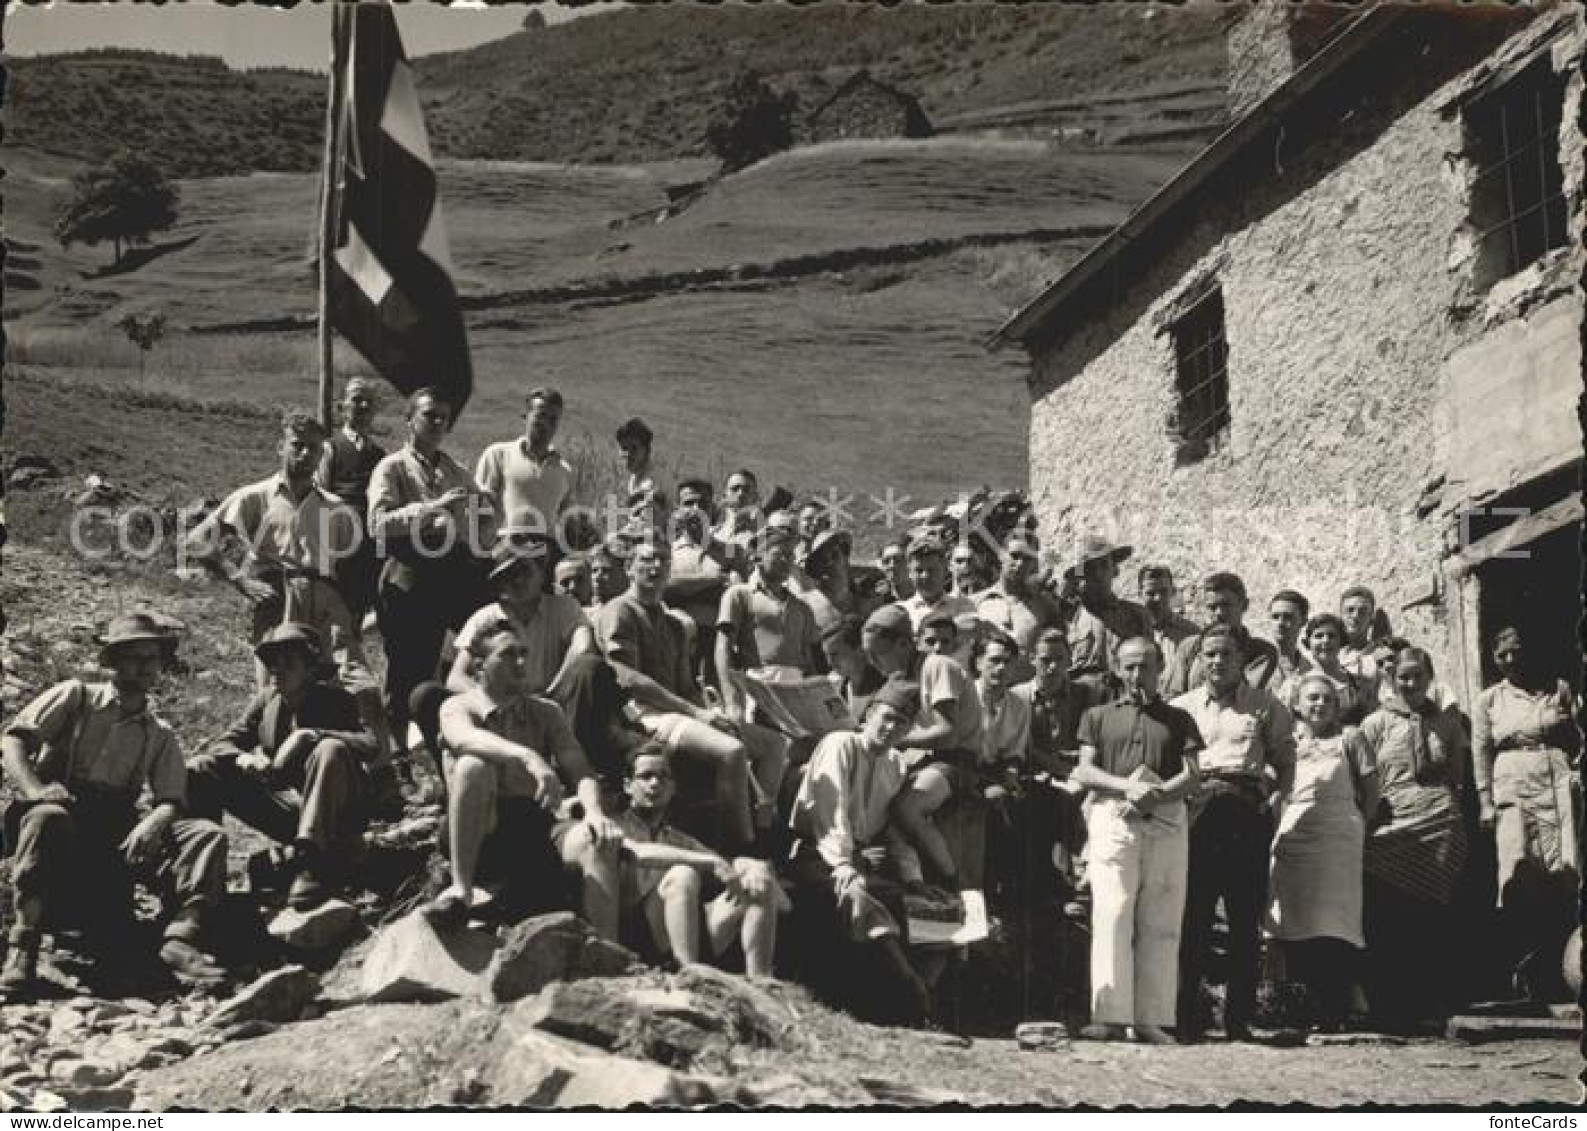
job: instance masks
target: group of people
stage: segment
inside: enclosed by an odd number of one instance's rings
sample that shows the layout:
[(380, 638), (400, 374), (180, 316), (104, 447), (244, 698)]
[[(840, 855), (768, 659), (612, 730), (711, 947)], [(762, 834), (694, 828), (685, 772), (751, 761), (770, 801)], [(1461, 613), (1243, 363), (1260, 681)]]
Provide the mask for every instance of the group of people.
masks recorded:
[[(40, 933), (58, 919), (124, 912), (135, 877), (156, 886), (172, 908), (159, 954), (181, 978), (220, 976), (204, 945), (206, 917), (226, 888), (226, 813), (270, 838), (289, 908), (311, 910), (352, 882), (364, 825), (398, 807), (423, 758), (442, 786), (450, 883), (422, 909), (438, 930), (571, 906), (598, 932), (661, 962), (730, 961), (752, 976), (865, 968), (902, 1019), (931, 1018), (934, 968), (910, 942), (911, 901), (981, 890), (1000, 919), (1042, 904), (1090, 929), (1089, 1012), (1077, 1025), (1093, 1038), (1197, 1041), (1212, 1027), (1204, 995), (1220, 903), (1227, 928), (1222, 1032), (1250, 1039), (1266, 954), (1308, 990), (1312, 1025), (1340, 1028), (1363, 1002), (1385, 1024), (1432, 1016), (1456, 1003), (1448, 955), (1477, 859), (1471, 842), (1493, 829), (1507, 964), (1538, 994), (1575, 915), (1578, 699), (1558, 675), (1538, 671), (1513, 628), (1491, 641), (1499, 679), (1464, 714), (1425, 650), (1391, 634), (1369, 588), (1351, 587), (1331, 613), (1290, 589), (1268, 599), (1271, 641), (1246, 626), (1251, 599), (1236, 573), (1211, 572), (1186, 596), (1202, 622), (1185, 618), (1168, 568), (1139, 568), (1137, 602), (1114, 592), (1130, 548), (1088, 536), (1062, 561), (1042, 553), (1028, 511), (972, 535), (965, 515), (934, 513), (863, 566), (821, 502), (761, 495), (753, 473), (668, 482), (643, 420), (617, 430), (627, 472), (616, 529), (594, 530), (555, 440), (564, 400), (553, 388), (528, 393), (523, 436), (487, 447), (471, 473), (443, 450), (454, 408), (437, 389), (408, 397), (404, 446), (388, 454), (372, 438), (375, 388), (354, 378), (334, 434), (303, 413), (284, 417), (276, 474), (231, 493), (186, 539), (184, 555), (247, 598), (260, 691), (229, 733), (188, 759), (148, 698), (177, 641), (146, 613), (113, 622), (100, 656), (111, 681), (60, 683), (4, 725), (0, 756), (18, 797), (4, 815), (15, 902), (0, 992), (23, 993), (36, 981)], [(757, 680), (828, 679), (845, 710), (817, 736), (780, 731), (753, 695)], [(380, 680), (362, 649), (369, 613), (385, 650)]]

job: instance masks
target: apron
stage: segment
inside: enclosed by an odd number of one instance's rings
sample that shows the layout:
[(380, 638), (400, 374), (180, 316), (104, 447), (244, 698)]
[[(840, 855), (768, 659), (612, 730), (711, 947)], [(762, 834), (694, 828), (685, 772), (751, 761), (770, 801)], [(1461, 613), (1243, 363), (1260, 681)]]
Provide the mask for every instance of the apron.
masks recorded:
[(1317, 938), (1338, 938), (1361, 948), (1365, 945), (1362, 926), (1364, 821), (1357, 806), (1355, 772), (1342, 734), (1324, 739), (1305, 737), (1298, 739), (1294, 786), (1283, 809), (1273, 843), (1267, 931), (1278, 940), (1295, 941)]

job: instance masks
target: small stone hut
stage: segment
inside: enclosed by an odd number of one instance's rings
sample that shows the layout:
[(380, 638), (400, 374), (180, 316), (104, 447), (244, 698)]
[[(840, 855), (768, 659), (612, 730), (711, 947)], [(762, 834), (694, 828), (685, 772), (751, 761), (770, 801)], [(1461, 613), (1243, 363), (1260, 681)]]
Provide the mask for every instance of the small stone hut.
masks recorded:
[(861, 138), (920, 138), (933, 136), (933, 127), (918, 99), (912, 95), (881, 82), (861, 69), (845, 81), (806, 117), (804, 134), (808, 142)]
[(1554, 671), (1580, 685), (1581, 397), (1584, 161), (1580, 136), (1584, 26), (1579, 6), (1386, 5), (1348, 10), (1329, 27), (1297, 23), (1307, 9), (1262, 0), (1230, 31), (1231, 94), (1237, 119), (1213, 144), (992, 337), (993, 346), (1020, 344), (1029, 354), (1031, 493), (1046, 534), (1060, 550), (1082, 531), (1103, 530), (1173, 568), (1182, 585), (1213, 569), (1236, 569), (1248, 582), (1259, 632), (1273, 591), (1298, 587), (1318, 609), (1335, 609), (1342, 589), (1359, 582), (1373, 587), (1397, 632), (1430, 649), (1443, 679), (1467, 707), (1494, 676), (1487, 643), (1498, 626), (1515, 622)]

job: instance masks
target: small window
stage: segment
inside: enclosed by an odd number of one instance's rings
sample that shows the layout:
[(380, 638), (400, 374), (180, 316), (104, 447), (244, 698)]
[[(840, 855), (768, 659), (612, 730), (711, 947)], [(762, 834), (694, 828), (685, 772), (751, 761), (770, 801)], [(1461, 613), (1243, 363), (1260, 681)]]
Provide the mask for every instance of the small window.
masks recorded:
[(1171, 329), (1176, 358), (1177, 416), (1177, 462), (1181, 464), (1196, 462), (1219, 450), (1227, 439), (1230, 423), (1224, 307), (1220, 289), (1214, 287), (1173, 323)]
[(1469, 155), (1478, 166), (1471, 201), (1471, 219), (1478, 232), (1478, 285), (1484, 289), (1538, 261), (1548, 250), (1566, 245), (1568, 234), (1559, 151), (1563, 96), (1563, 81), (1549, 68), (1546, 56), (1500, 87), (1471, 104), (1465, 111)]

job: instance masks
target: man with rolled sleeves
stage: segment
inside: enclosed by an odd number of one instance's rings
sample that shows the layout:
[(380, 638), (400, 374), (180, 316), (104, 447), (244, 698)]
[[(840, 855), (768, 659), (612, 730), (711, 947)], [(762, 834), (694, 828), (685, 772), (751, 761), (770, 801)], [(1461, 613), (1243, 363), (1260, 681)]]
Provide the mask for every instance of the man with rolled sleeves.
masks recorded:
[(1137, 636), (1152, 636), (1152, 618), (1141, 605), (1117, 596), (1114, 591), (1120, 564), (1132, 555), (1133, 547), (1117, 545), (1098, 535), (1085, 535), (1065, 572), (1077, 579), (1080, 587), (1078, 604), (1068, 628), (1072, 665), (1071, 676), (1105, 693), (1111, 692), (1114, 655), (1122, 641)]
[(1200, 635), (1200, 655), (1204, 683), (1171, 701), (1194, 719), (1205, 746), (1197, 760), (1201, 783), (1190, 803), (1191, 822), (1187, 898), (1180, 952), (1179, 1040), (1190, 1043), (1204, 1032), (1199, 989), (1209, 956), (1215, 906), (1221, 899), (1229, 929), (1227, 990), (1223, 1019), (1228, 1040), (1250, 1040), (1260, 962), (1260, 926), (1266, 910), (1273, 821), (1268, 799), (1276, 792), (1286, 792), (1293, 777), (1296, 750), (1291, 713), (1273, 694), (1246, 683), (1239, 641), (1231, 627), (1215, 624)]
[[(225, 893), (227, 838), (215, 823), (184, 817), (187, 781), (182, 752), (173, 729), (156, 714), (148, 696), (175, 655), (175, 638), (151, 616), (139, 613), (110, 622), (99, 661), (114, 674), (103, 684), (70, 679), (45, 691), (13, 718), (0, 737), (0, 768), (18, 796), (4, 811), (4, 840), (12, 858), (13, 913), (4, 965), (0, 972), (0, 996), (24, 996), (35, 987), (42, 929), (65, 919), (84, 923), (89, 944), (108, 955), (124, 949), (135, 877), (153, 880), (176, 912), (165, 927), (160, 957), (180, 979), (197, 982), (216, 981), (222, 973), (198, 947), (208, 913)], [(139, 795), (147, 785), (153, 806), (139, 817)]]
[(1114, 656), (1122, 692), (1112, 703), (1087, 710), (1079, 726), (1080, 753), (1073, 779), (1088, 790), (1088, 869), (1093, 895), (1092, 983), (1092, 1022), (1081, 1031), (1087, 1039), (1118, 1040), (1130, 1029), (1136, 1040), (1151, 1044), (1172, 1043), (1164, 1029), (1175, 1024), (1179, 948), (1186, 890), (1188, 831), (1184, 800), (1195, 788), (1201, 737), (1191, 716), (1163, 701), (1156, 691), (1161, 661), (1155, 641), (1144, 635), (1121, 641)]
[(541, 387), (527, 393), (525, 405), (525, 434), (517, 439), (489, 445), (477, 459), (474, 476), (481, 491), (490, 498), (501, 525), (557, 537), (563, 515), (572, 504), (576, 475), (570, 464), (553, 445), (564, 408), (563, 396), (557, 389)]
[(189, 765), (189, 789), (195, 812), (218, 820), (224, 811), (291, 850), (290, 867), (295, 874), (287, 898), (288, 906), (304, 911), (320, 905), (330, 896), (347, 863), (341, 856), (363, 829), (371, 792), (370, 769), (378, 754), (377, 742), (361, 721), (357, 705), (347, 691), (328, 680), (321, 642), (311, 626), (290, 622), (270, 632), (254, 651), (270, 674), (271, 688), (257, 696), (231, 730)]

